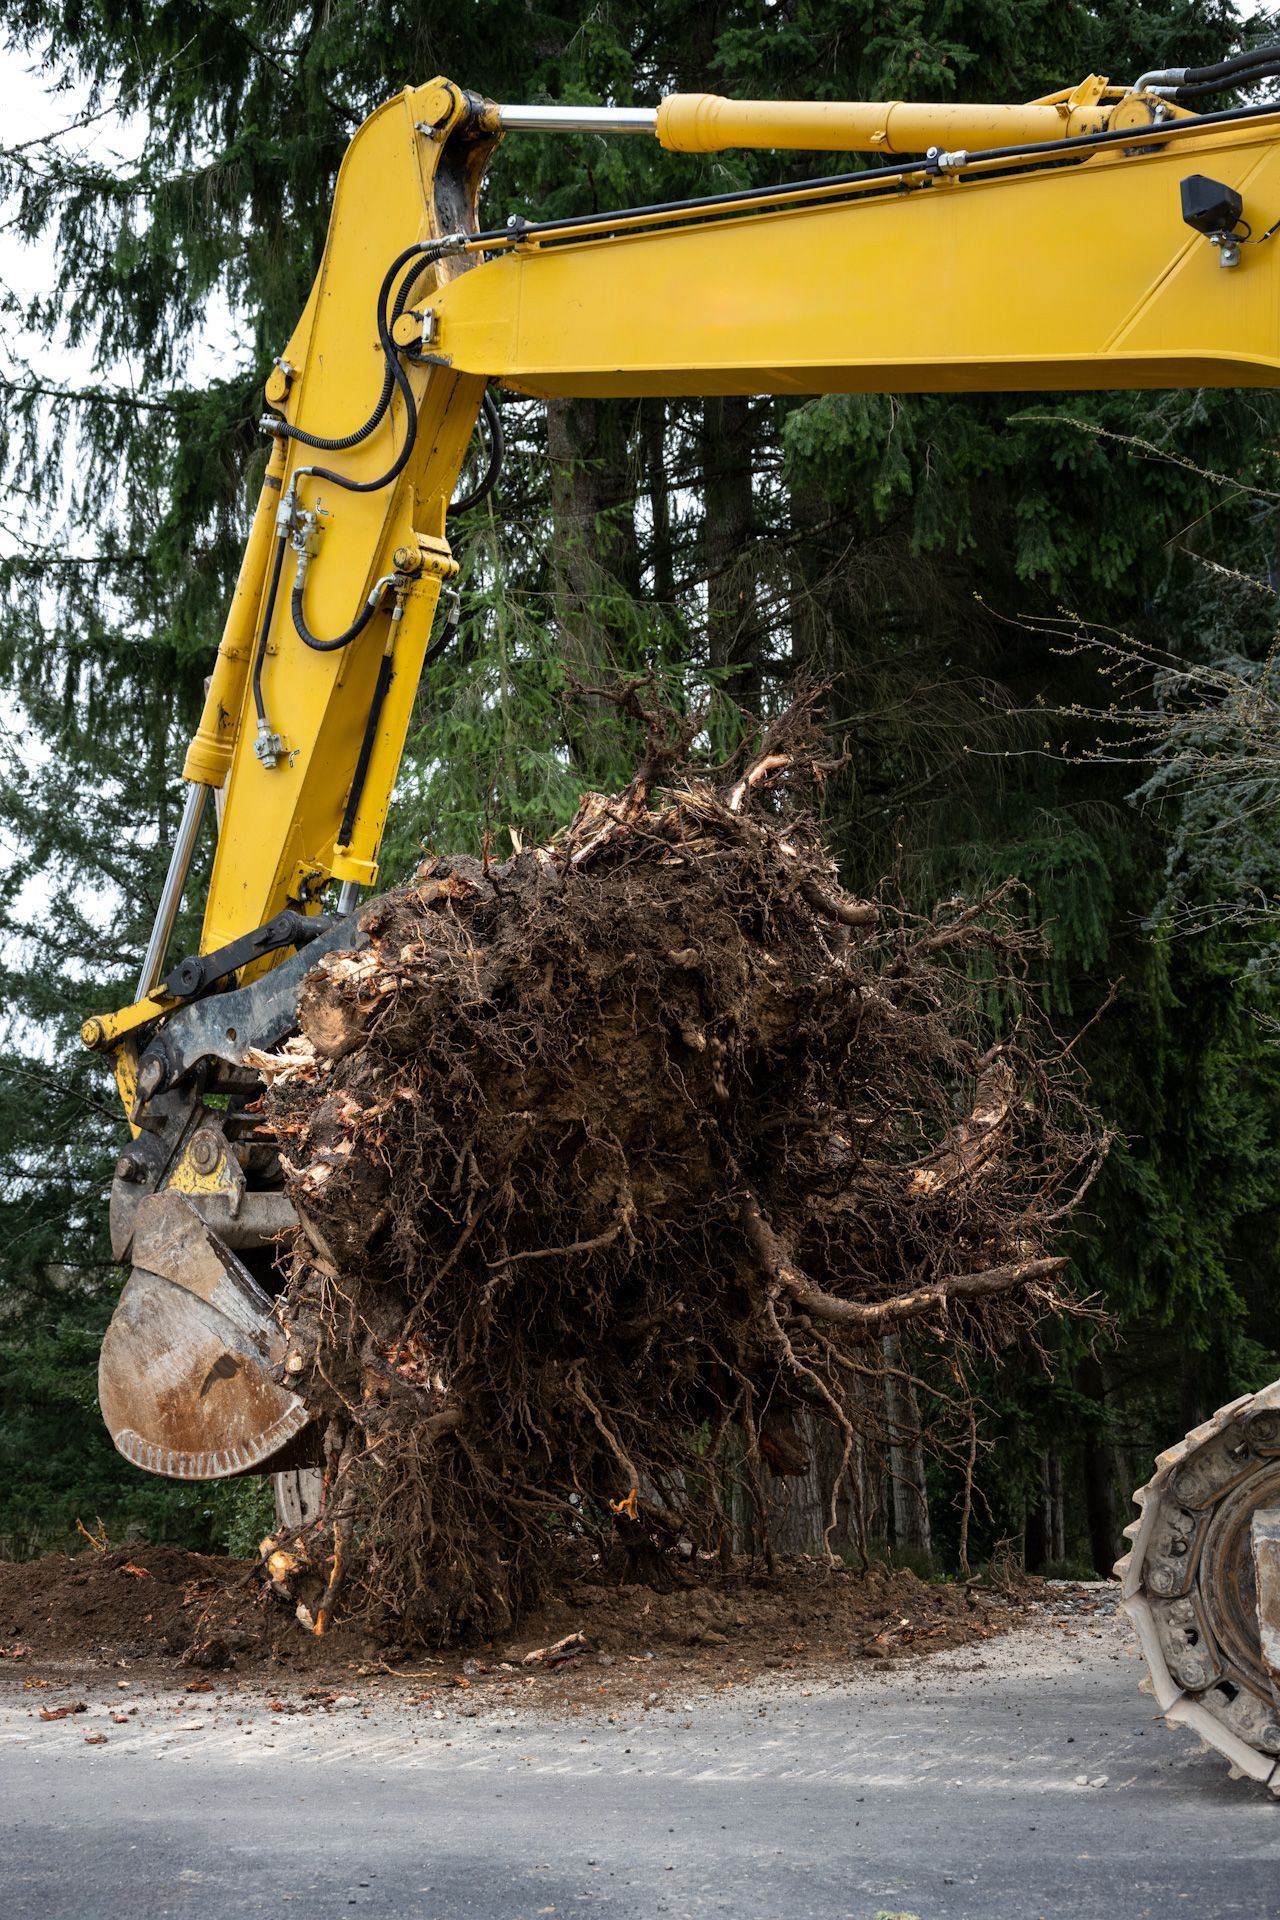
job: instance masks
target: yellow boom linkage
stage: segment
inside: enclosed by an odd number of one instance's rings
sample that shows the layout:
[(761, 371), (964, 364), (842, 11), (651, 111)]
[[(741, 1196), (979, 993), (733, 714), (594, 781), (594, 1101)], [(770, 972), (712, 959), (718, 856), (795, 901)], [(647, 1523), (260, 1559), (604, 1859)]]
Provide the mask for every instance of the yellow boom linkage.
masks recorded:
[[(379, 844), (424, 661), (454, 572), (445, 519), (491, 380), (532, 396), (612, 396), (1280, 385), (1280, 125), (1280, 113), (1257, 106), (1196, 116), (1171, 98), (1179, 76), (1164, 73), (1121, 89), (1097, 77), (1028, 105), (743, 102), (675, 94), (653, 109), (500, 107), (442, 79), (402, 92), (360, 127), (341, 166), (325, 250), (305, 312), (266, 386), (272, 453), (198, 730), (186, 755), (184, 814), (135, 1002), (85, 1022), (84, 1041), (112, 1057), (133, 1132), (112, 1189), (112, 1245), (133, 1267), (102, 1349), (99, 1398), (116, 1446), (147, 1470), (190, 1479), (285, 1467), (313, 1457), (308, 1411), (291, 1389), (266, 1282), (271, 1238), (293, 1223), (276, 1162), (242, 1116), (260, 1083), (246, 1054), (276, 1044), (292, 1025), (298, 981), (324, 947), (359, 943), (350, 908), (376, 882)], [(564, 128), (652, 136), (677, 153), (745, 146), (872, 155), (876, 165), (787, 186), (481, 231), (477, 208), (485, 166), (503, 134)], [(1179, 1570), (1147, 1589), (1143, 1567), (1165, 1549), (1154, 1502), (1125, 1579), (1162, 1705), (1167, 1708), (1187, 1587)], [(166, 967), (172, 930), (208, 792), (218, 795), (219, 830), (199, 952)], [(1280, 1746), (1280, 1695), (1272, 1747), (1242, 1707), (1222, 1708), (1208, 1734), (1250, 1770), (1269, 1772)], [(1272, 1684), (1259, 1658), (1250, 1700)]]

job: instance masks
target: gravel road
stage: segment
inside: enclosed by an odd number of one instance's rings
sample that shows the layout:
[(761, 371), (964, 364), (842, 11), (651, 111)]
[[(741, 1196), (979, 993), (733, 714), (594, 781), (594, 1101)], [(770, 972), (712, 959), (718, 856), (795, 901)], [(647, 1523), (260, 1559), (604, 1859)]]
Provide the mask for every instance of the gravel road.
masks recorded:
[[(1108, 1603), (1098, 1612), (1048, 1610), (1041, 1625), (984, 1645), (826, 1683), (794, 1680), (601, 1717), (471, 1708), (440, 1720), (428, 1707), (357, 1702), (308, 1715), (272, 1713), (263, 1697), (179, 1698), (116, 1689), (109, 1679), (82, 1693), (89, 1712), (48, 1724), (35, 1718), (43, 1695), (0, 1693), (1, 1908), (6, 1920), (256, 1916), (416, 1916), (423, 1920), (543, 1920), (579, 1914), (617, 1920), (729, 1914), (743, 1920), (872, 1920), (884, 1913), (934, 1920), (1143, 1920), (1146, 1916), (1260, 1920), (1280, 1912), (1280, 1807), (1161, 1723), (1137, 1688), (1140, 1664)], [(140, 1710), (122, 1726), (111, 1719), (126, 1700)]]

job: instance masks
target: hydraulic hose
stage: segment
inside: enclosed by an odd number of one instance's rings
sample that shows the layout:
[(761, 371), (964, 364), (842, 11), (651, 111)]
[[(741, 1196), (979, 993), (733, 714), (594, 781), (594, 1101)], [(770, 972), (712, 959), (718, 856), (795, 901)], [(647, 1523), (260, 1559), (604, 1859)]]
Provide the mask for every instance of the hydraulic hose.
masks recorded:
[(282, 526), (278, 529), (276, 548), (264, 611), (262, 617), (252, 673), (252, 689), (260, 732), (267, 728), (267, 719), (261, 685), (261, 678), (282, 571), (288, 530)]
[[(393, 616), (393, 625), (380, 663), (356, 765), (343, 817), (335, 844), (340, 847), (349, 846), (367, 777), (385, 698), (394, 676), (394, 643), (398, 616)], [(458, 630), (460, 606), (456, 596), (452, 600), (442, 636), (427, 647), (422, 660), (422, 669), (432, 663), (450, 646)]]
[(389, 646), (381, 659), (352, 782), (335, 844), (339, 847), (349, 846), (365, 784), (385, 698), (393, 677), (393, 653)]
[(309, 630), (304, 614), (305, 568), (300, 566), (291, 595), (291, 609), (295, 631), (308, 648), (321, 654), (340, 650), (358, 638), (378, 610), (384, 588), (393, 582), (396, 576), (386, 576), (377, 582), (351, 624), (341, 633), (329, 639), (320, 639)]
[[(343, 436), (327, 437), (314, 434), (283, 421), (272, 429), (277, 435), (319, 451), (339, 452), (348, 450), (360, 443), (374, 431), (385, 415), (395, 386), (395, 352), (386, 356), (382, 389), (372, 412), (360, 427)], [(385, 355), (391, 327), (404, 311), (413, 284), (417, 276), (416, 271), (406, 276), (397, 294), (389, 323), (386, 322), (386, 304), (395, 275), (406, 262), (420, 255), (436, 243), (420, 242), (403, 250), (391, 264), (380, 287), (376, 308), (379, 336)], [(419, 257), (418, 268), (428, 263)]]
[(1280, 44), (1273, 44), (1247, 51), (1201, 68), (1185, 69), (1183, 84), (1197, 87), (1239, 76), (1258, 66), (1280, 64)]
[(1196, 94), (1209, 93), (1222, 90), (1234, 82), (1243, 83), (1246, 79), (1262, 77), (1280, 67), (1280, 44), (1257, 48), (1200, 68), (1173, 68), (1152, 71), (1142, 76), (1135, 84), (1135, 91), (1157, 90)]
[(327, 437), (312, 434), (287, 422), (280, 422), (273, 430), (279, 438), (291, 440), (314, 450), (329, 452), (348, 451), (369, 436), (382, 420), (389, 404), (394, 384), (391, 369), (388, 365), (384, 370), (383, 386), (374, 409), (362, 426), (343, 436)]
[(1280, 75), (1280, 58), (1270, 64), (1252, 69), (1232, 81), (1222, 82), (1211, 82), (1176, 89), (1173, 96), (1180, 105), (1226, 91), (1236, 91)]
[(485, 474), (474, 490), (469, 494), (450, 503), (447, 510), (450, 515), (467, 511), (479, 504), (489, 495), (498, 479), (505, 453), (505, 438), (498, 409), (487, 389), (482, 400), (482, 410), (488, 432), (490, 452)]
[[(388, 372), (399, 389), (405, 405), (405, 433), (401, 449), (386, 472), (372, 480), (359, 482), (335, 470), (319, 467), (304, 467), (297, 470), (294, 479), (307, 475), (326, 480), (349, 492), (364, 493), (379, 491), (391, 484), (403, 470), (412, 453), (417, 431), (417, 407), (411, 384), (400, 362), (390, 331), (385, 302), (393, 273), (404, 263), (406, 255), (401, 255), (384, 280), (378, 306), (378, 330)], [(430, 243), (418, 243), (418, 247), (405, 251), (410, 258), (414, 252), (426, 250)], [(407, 285), (415, 276), (409, 275)]]

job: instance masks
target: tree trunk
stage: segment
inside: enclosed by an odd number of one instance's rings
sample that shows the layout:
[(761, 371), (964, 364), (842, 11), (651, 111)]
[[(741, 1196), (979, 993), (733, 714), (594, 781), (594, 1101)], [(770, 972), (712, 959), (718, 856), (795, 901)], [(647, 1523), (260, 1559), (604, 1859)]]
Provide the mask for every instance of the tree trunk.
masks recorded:
[(642, 408), (642, 439), (646, 490), (650, 501), (652, 524), (649, 558), (653, 581), (653, 598), (665, 612), (672, 612), (675, 595), (675, 563), (668, 460), (669, 454), (668, 409), (666, 400), (655, 399), (644, 402)]
[(1062, 1563), (1066, 1558), (1065, 1502), (1061, 1454), (1055, 1449), (1051, 1449), (1047, 1457), (1050, 1531), (1049, 1546), (1049, 1559), (1051, 1563)]
[[(890, 1371), (885, 1378), (886, 1410), (890, 1435), (889, 1460), (895, 1544), (917, 1552), (931, 1553), (932, 1545), (919, 1407), (915, 1389), (910, 1380), (897, 1377), (896, 1371)], [(886, 1366), (892, 1370), (902, 1370), (901, 1342), (898, 1335), (885, 1335), (882, 1345)]]
[[(789, 489), (790, 554), (789, 619), (791, 634), (791, 674), (836, 679), (840, 664), (834, 610), (839, 601), (828, 576), (834, 562), (831, 537), (824, 525), (830, 514), (830, 504), (814, 480), (792, 482)], [(858, 646), (857, 632), (849, 630), (847, 610), (841, 607), (846, 642)]]
[(1091, 1561), (1100, 1576), (1109, 1576), (1118, 1552), (1114, 1457), (1108, 1431), (1105, 1382), (1101, 1366), (1095, 1356), (1089, 1356), (1076, 1369), (1076, 1387), (1096, 1403), (1097, 1414), (1085, 1431), (1082, 1458), (1086, 1512)]
[(806, 1409), (796, 1409), (792, 1419), (794, 1433), (807, 1462), (804, 1471), (782, 1477), (766, 1472), (764, 1482), (769, 1508), (769, 1533), (774, 1550), (783, 1554), (820, 1554), (828, 1512), (821, 1493), (826, 1466), (826, 1429), (819, 1429)]
[(704, 495), (703, 555), (706, 580), (709, 660), (713, 668), (730, 670), (722, 684), (730, 699), (752, 715), (759, 713), (761, 640), (756, 609), (753, 472), (750, 402), (745, 397), (714, 397), (704, 401), (700, 439)]
[[(618, 406), (592, 399), (548, 401), (546, 410), (551, 503), (554, 532), (551, 561), (556, 603), (556, 632), (561, 655), (572, 676), (584, 685), (599, 684), (617, 664), (616, 639), (627, 608), (639, 596), (640, 578), (625, 411)], [(598, 702), (582, 701), (569, 743), (588, 782), (601, 778), (600, 755), (606, 751), (611, 729)]]
[(1051, 1497), (1048, 1455), (1040, 1459), (1040, 1474), (1039, 1497), (1030, 1502), (1026, 1510), (1024, 1526), (1024, 1566), (1028, 1572), (1041, 1573), (1053, 1557), (1051, 1542), (1052, 1526)]

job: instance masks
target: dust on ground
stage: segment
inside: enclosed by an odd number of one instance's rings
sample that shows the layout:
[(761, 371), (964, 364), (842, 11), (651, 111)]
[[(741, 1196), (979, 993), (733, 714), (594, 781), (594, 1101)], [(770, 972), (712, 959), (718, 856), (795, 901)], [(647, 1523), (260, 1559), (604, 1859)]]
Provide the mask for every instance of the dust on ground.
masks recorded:
[[(581, 1580), (504, 1639), (439, 1651), (404, 1648), (339, 1624), (322, 1640), (303, 1632), (287, 1609), (264, 1586), (258, 1564), (161, 1547), (136, 1547), (0, 1565), (0, 1691), (30, 1695), (33, 1712), (75, 1706), (77, 1693), (113, 1681), (122, 1695), (135, 1685), (176, 1696), (247, 1691), (273, 1694), (278, 1711), (316, 1711), (335, 1703), (391, 1696), (471, 1718), (487, 1703), (573, 1709), (661, 1705), (667, 1692), (726, 1692), (758, 1682), (840, 1682), (890, 1663), (994, 1639), (1019, 1626), (1098, 1606), (1089, 1589), (1052, 1589), (1039, 1581), (1021, 1581), (1016, 1590), (929, 1582), (874, 1561), (867, 1570), (834, 1569), (801, 1556), (774, 1571), (710, 1574), (670, 1591)], [(525, 1658), (568, 1642), (553, 1658)]]

